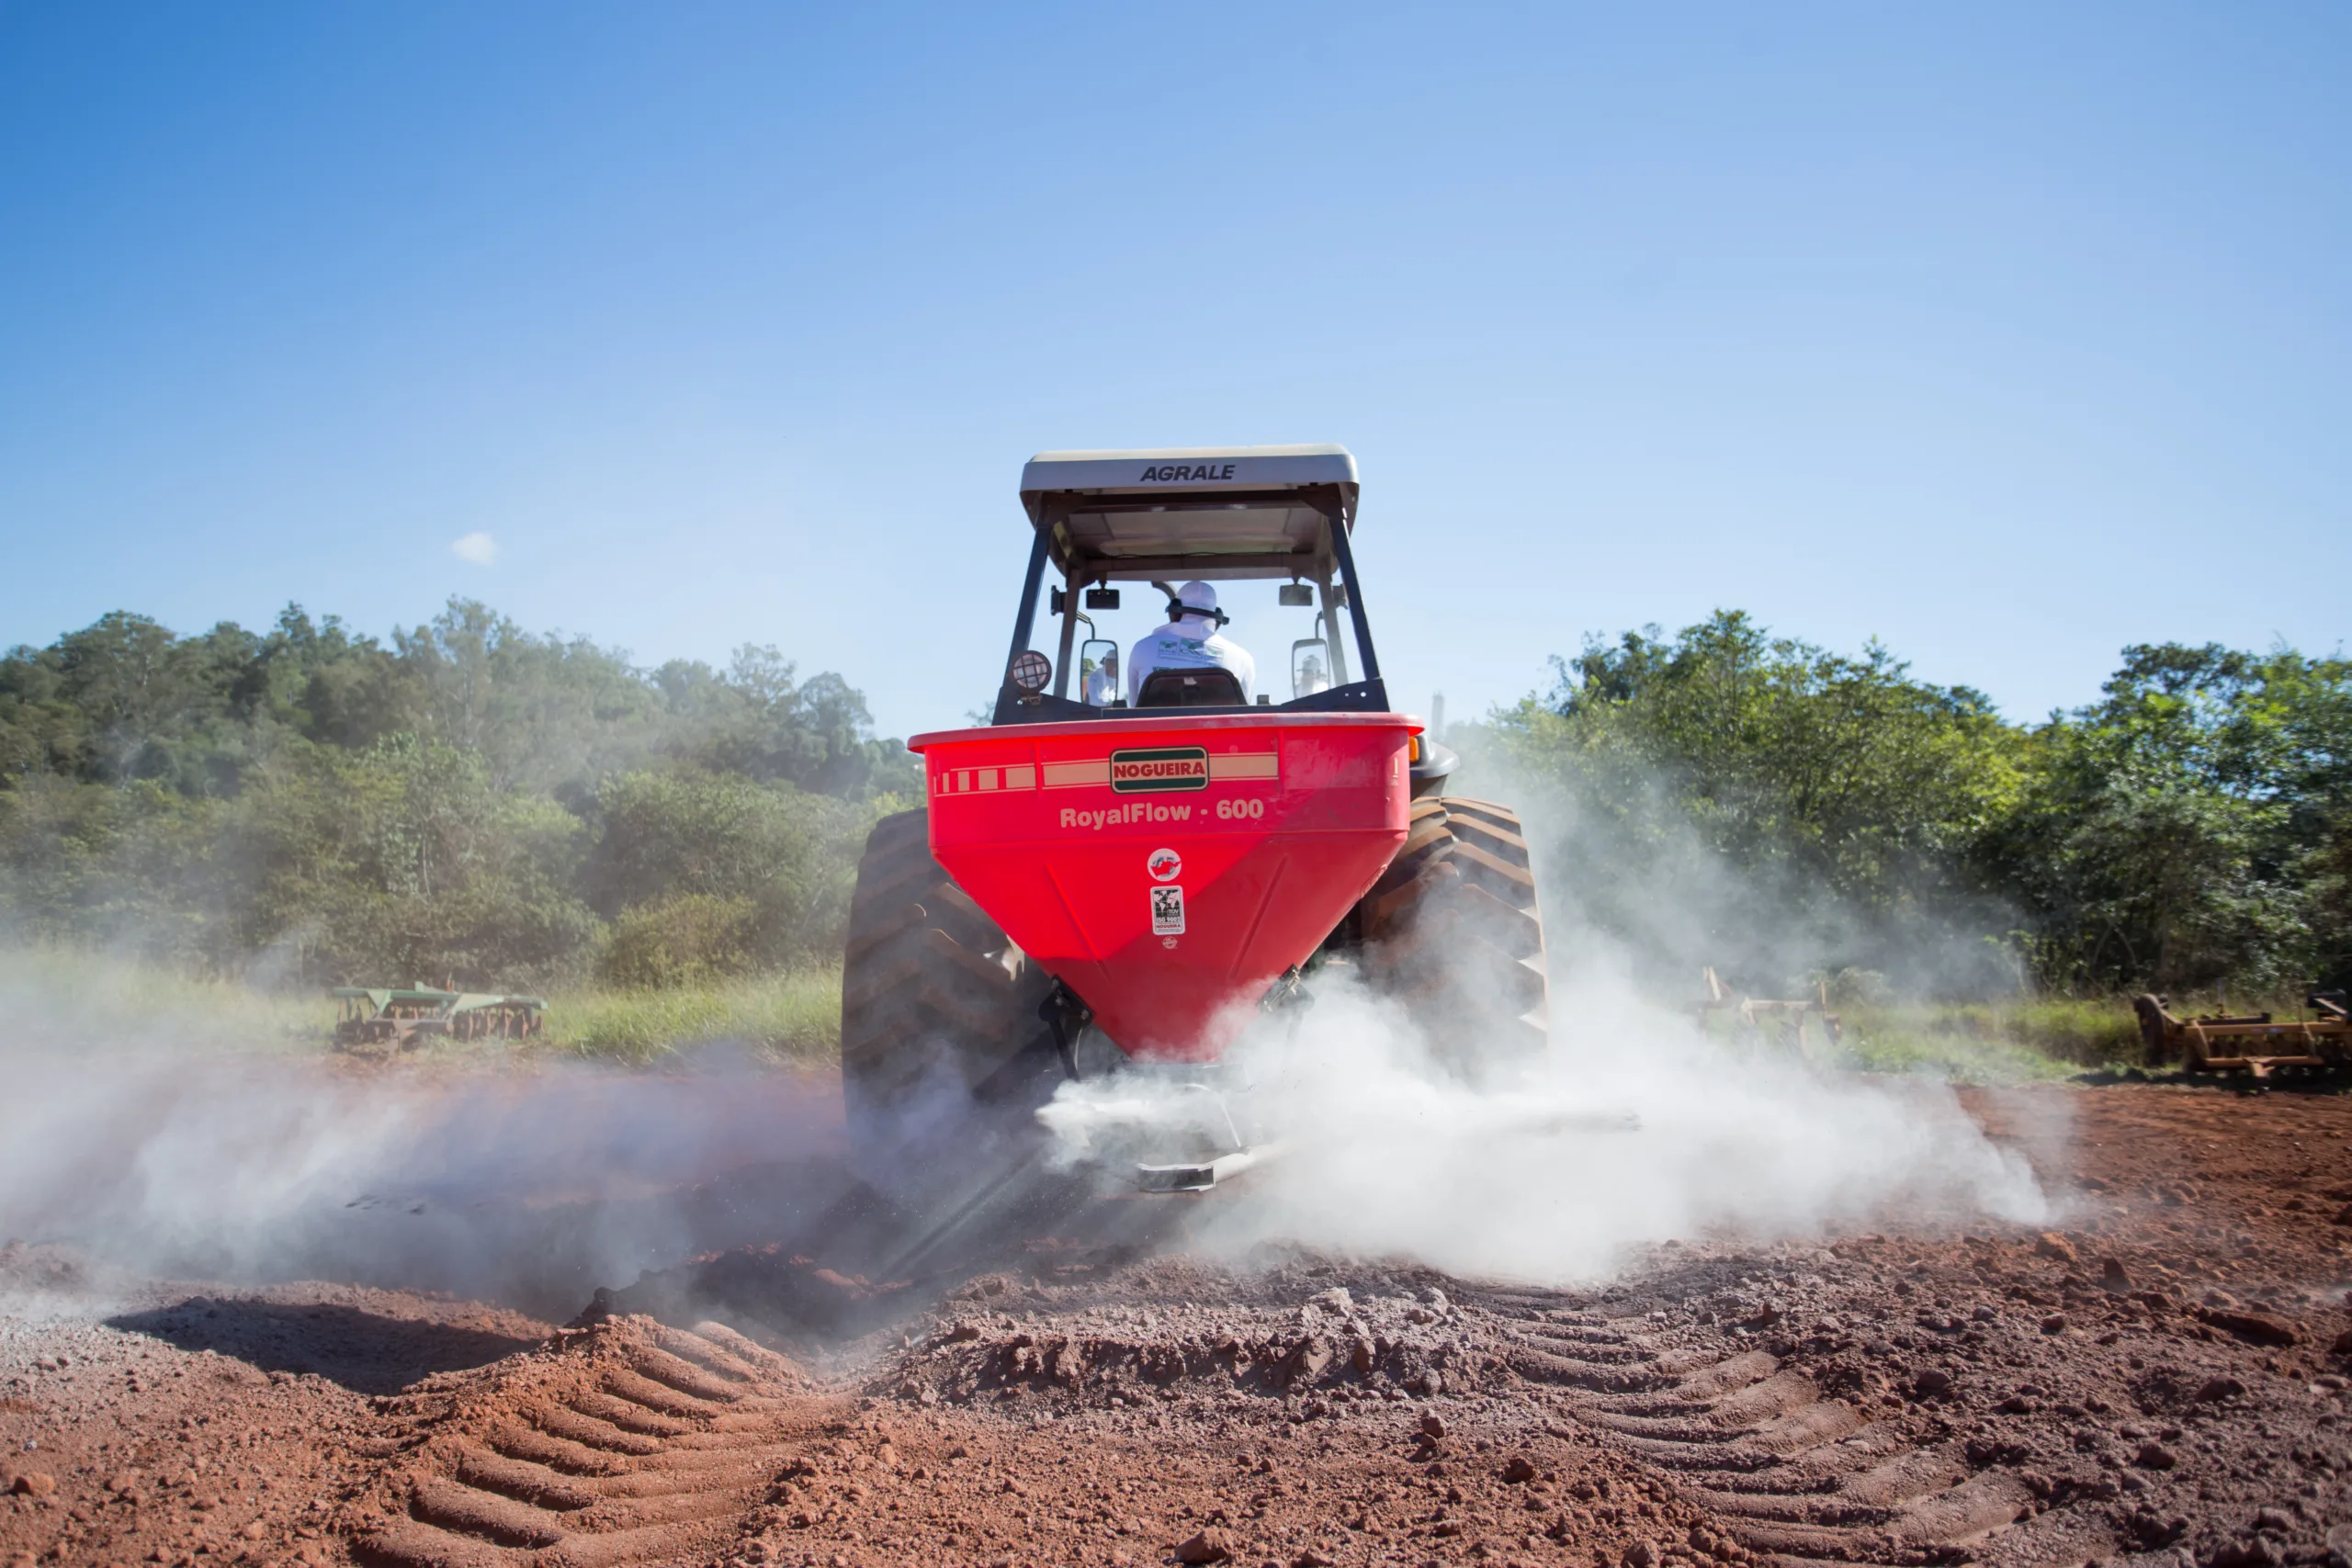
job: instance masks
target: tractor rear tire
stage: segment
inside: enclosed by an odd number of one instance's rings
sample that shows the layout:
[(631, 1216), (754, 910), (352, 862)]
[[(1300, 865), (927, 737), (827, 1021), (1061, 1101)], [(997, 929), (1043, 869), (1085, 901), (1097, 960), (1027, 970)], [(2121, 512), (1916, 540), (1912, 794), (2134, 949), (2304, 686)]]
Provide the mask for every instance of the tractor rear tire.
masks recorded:
[(1049, 1031), (1037, 1011), (1051, 982), (956, 884), (930, 853), (924, 809), (883, 818), (869, 835), (852, 903), (842, 976), (842, 1076), (847, 1125), (857, 1175), (905, 1210), (929, 1215), (1023, 1163), (1039, 1142), (1034, 1113), (1064, 1077)]
[(1508, 808), (1464, 796), (1435, 796), (1411, 804), (1408, 841), (1356, 910), (1366, 976), (1375, 990), (1400, 1002), (1439, 1056), (1470, 1076), (1526, 1065), (1549, 1048), (1548, 979), (1543, 928), (1528, 848), (1519, 818)]

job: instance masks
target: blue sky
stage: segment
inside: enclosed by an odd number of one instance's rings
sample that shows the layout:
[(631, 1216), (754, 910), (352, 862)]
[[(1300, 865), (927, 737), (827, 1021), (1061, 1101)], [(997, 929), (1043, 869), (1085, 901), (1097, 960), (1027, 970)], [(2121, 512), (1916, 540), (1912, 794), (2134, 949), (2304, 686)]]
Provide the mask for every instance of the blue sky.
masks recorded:
[(1037, 448), (1341, 440), (1366, 482), (1358, 552), (1393, 693), (1461, 716), (1530, 690), (1586, 634), (1744, 606), (1778, 629), (1848, 649), (1876, 635), (1931, 680), (1975, 683), (2019, 718), (2086, 700), (2132, 640), (2338, 646), (2352, 504), (2352, 8), (2339, 5), (970, 7), (0, 4), (0, 642), (41, 641), (123, 606), (191, 631), (221, 618), (265, 626), (288, 599), (379, 633), (460, 594), (658, 660), (763, 641), (863, 687), (887, 733), (952, 724), (993, 687), (1024, 552), (1018, 468)]

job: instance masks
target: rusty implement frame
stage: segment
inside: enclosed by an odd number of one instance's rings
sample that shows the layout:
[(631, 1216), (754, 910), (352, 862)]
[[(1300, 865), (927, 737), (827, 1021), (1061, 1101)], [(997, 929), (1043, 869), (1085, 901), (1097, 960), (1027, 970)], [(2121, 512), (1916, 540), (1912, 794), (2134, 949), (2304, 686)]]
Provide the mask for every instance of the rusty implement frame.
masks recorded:
[(1825, 983), (1820, 986), (1816, 998), (1791, 999), (1765, 999), (1744, 997), (1734, 998), (1711, 966), (1702, 969), (1702, 980), (1707, 995), (1696, 1007), (1697, 1019), (1702, 1034), (1707, 1033), (1710, 1016), (1722, 1011), (1732, 1015), (1735, 1040), (1753, 1044), (1767, 1042), (1802, 1055), (1811, 1055), (1807, 1041), (1808, 1023), (1818, 1019), (1826, 1047), (1838, 1045), (1843, 1036), (1840, 1016), (1828, 1010)]
[(2169, 1012), (2161, 995), (2143, 994), (2134, 998), (2132, 1004), (2152, 1060), (2179, 1058), (2189, 1072), (2247, 1073), (2258, 1079), (2282, 1069), (2308, 1071), (2352, 1068), (2352, 1019), (2339, 997), (2316, 993), (2308, 999), (2315, 1017), (2308, 1020), (2278, 1020), (2268, 1012), (2248, 1015), (2206, 1015), (2184, 1020)]

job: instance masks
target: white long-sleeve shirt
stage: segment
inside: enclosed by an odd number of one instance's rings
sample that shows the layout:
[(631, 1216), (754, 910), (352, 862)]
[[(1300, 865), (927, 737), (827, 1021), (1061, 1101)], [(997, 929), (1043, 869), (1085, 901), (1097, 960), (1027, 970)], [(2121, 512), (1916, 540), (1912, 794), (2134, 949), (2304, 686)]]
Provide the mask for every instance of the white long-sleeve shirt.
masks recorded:
[(1255, 661), (1246, 650), (1216, 632), (1208, 617), (1186, 615), (1156, 629), (1134, 644), (1128, 665), (1128, 701), (1135, 703), (1146, 677), (1156, 669), (1222, 668), (1232, 672), (1240, 685), (1243, 703), (1254, 702)]

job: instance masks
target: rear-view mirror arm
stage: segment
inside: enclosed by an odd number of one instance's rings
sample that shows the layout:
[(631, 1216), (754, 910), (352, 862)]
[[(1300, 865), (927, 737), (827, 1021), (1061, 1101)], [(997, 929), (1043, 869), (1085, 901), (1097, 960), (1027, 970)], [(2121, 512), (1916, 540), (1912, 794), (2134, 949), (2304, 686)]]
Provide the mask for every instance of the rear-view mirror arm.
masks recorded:
[(1057, 698), (1068, 697), (1077, 623), (1083, 617), (1079, 609), (1080, 579), (1076, 574), (1066, 574), (1066, 585), (1063, 595), (1064, 608), (1055, 677), (1054, 694)]
[(1351, 680), (1344, 640), (1341, 636), (1329, 563), (1326, 561), (1318, 566), (1317, 583), (1319, 597), (1318, 622), (1323, 638), (1326, 642), (1331, 679), (1335, 685), (1347, 685)]

